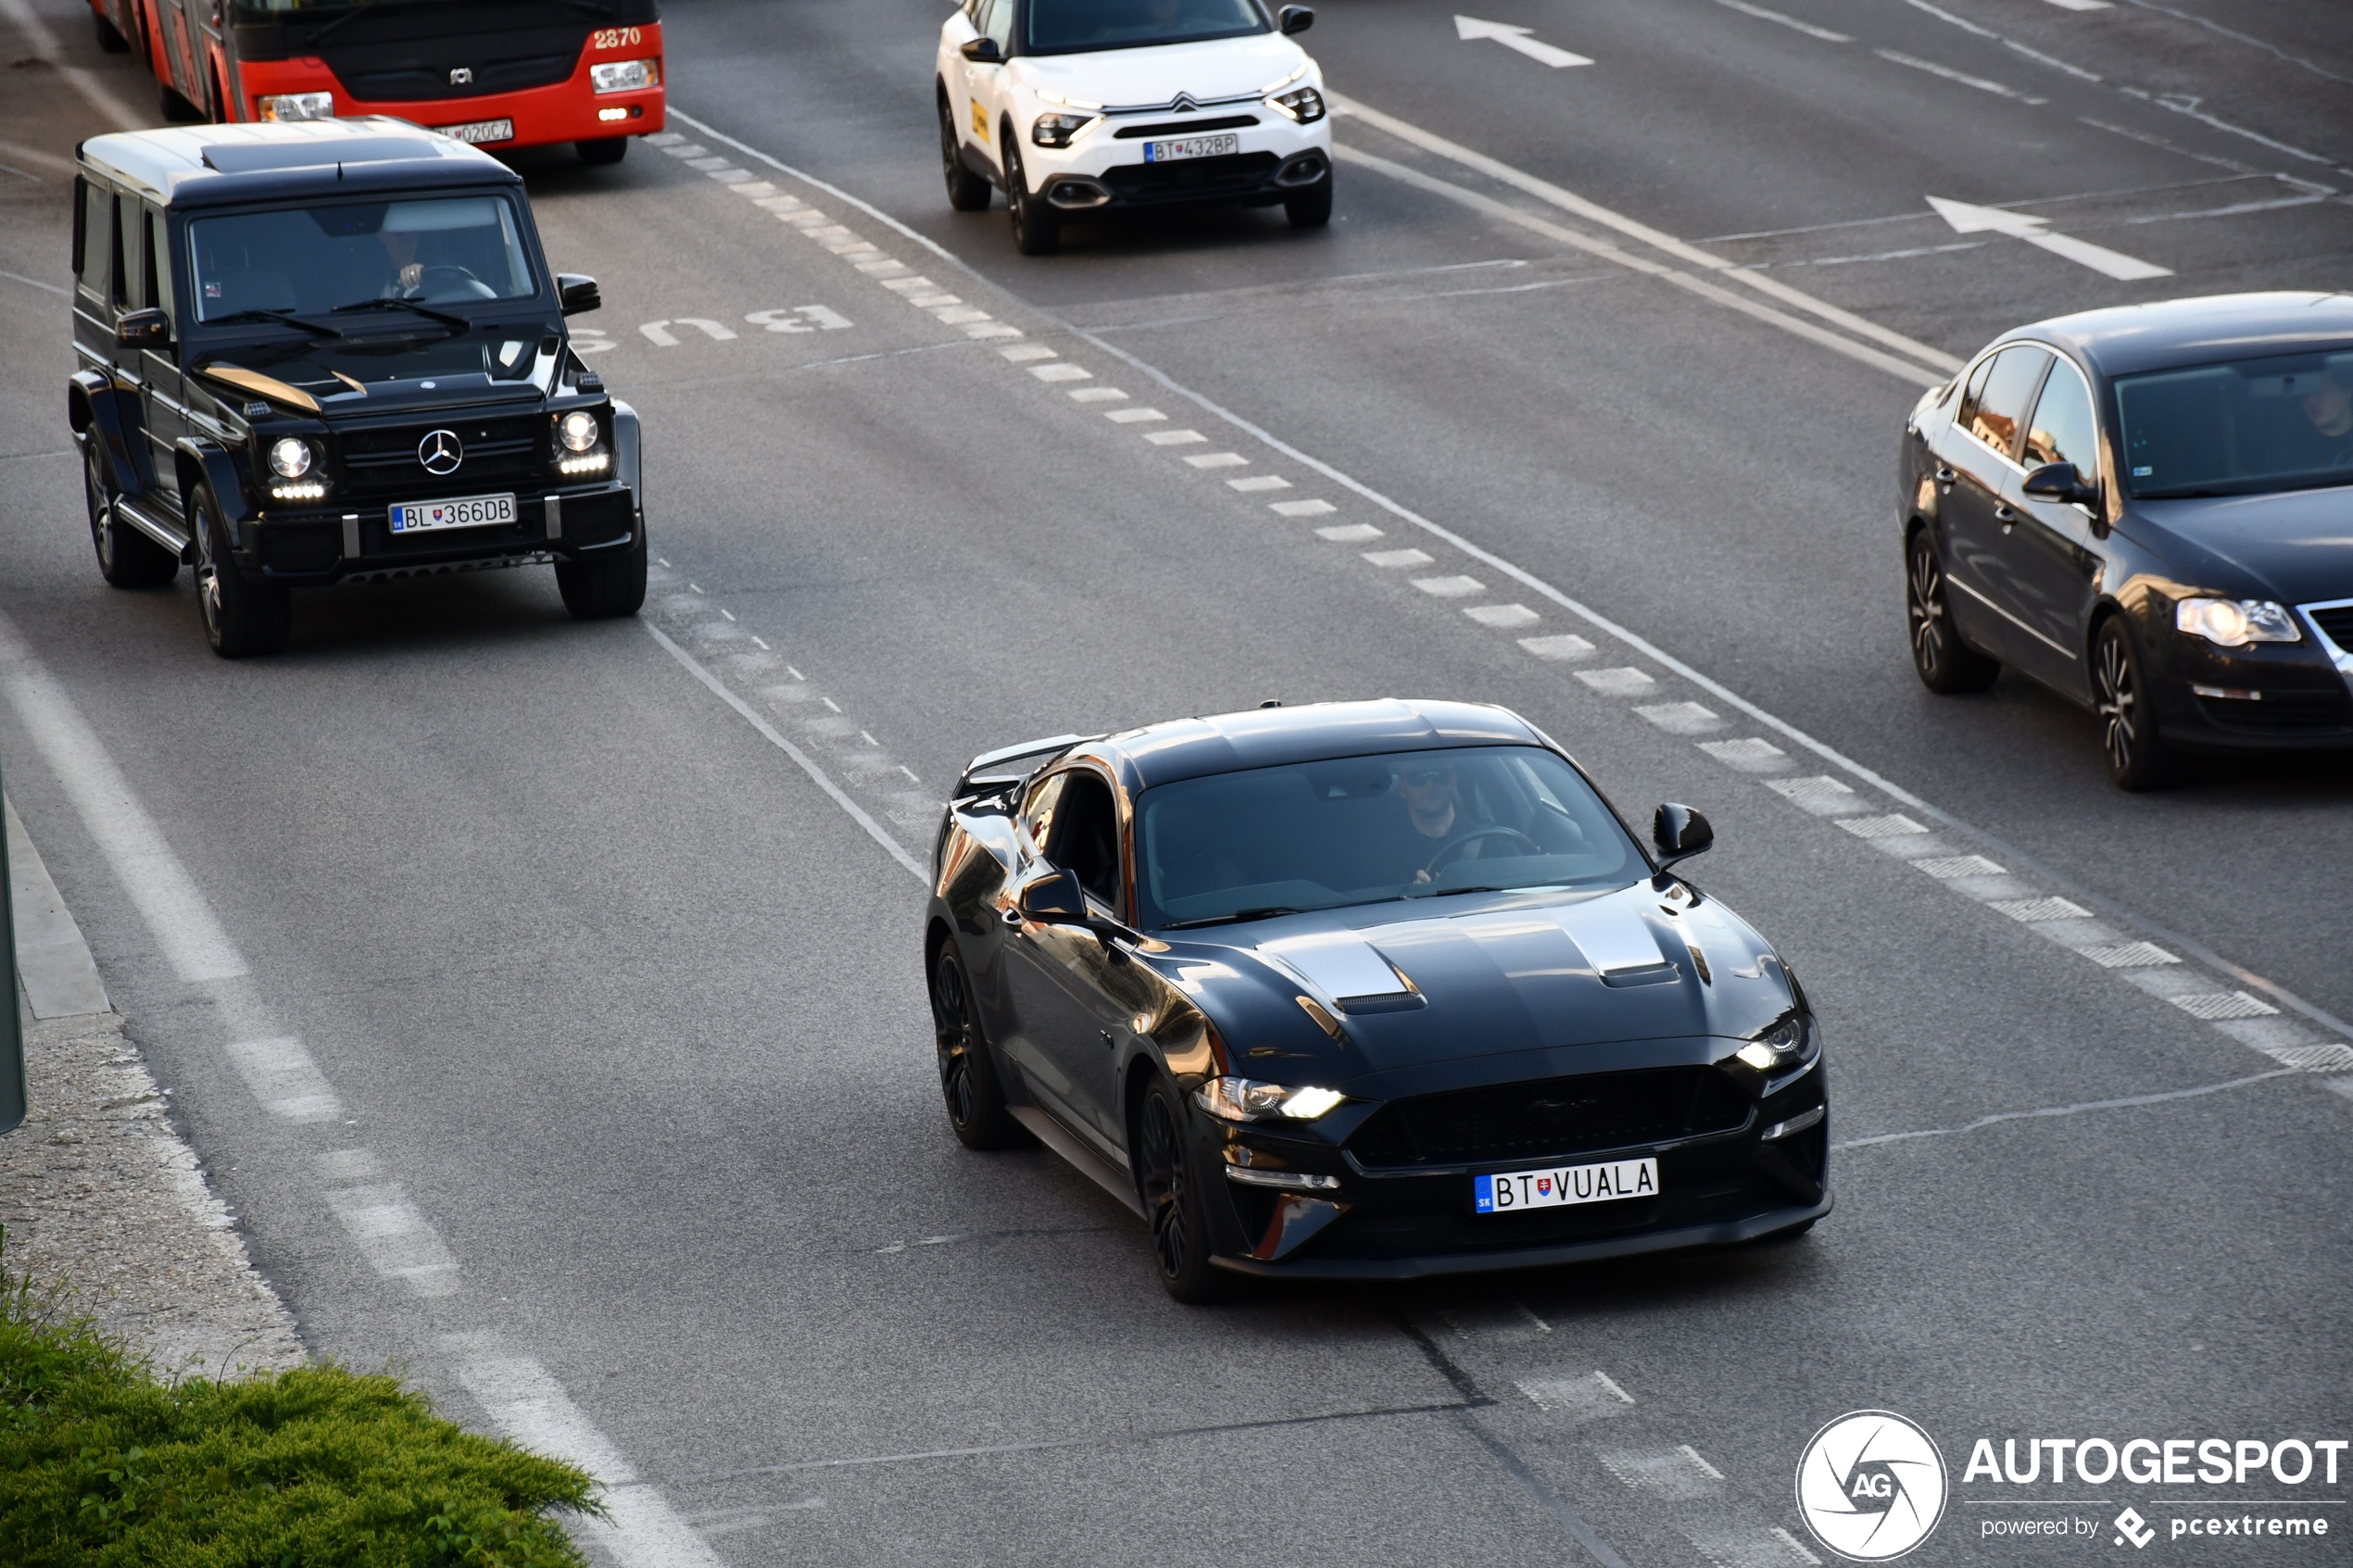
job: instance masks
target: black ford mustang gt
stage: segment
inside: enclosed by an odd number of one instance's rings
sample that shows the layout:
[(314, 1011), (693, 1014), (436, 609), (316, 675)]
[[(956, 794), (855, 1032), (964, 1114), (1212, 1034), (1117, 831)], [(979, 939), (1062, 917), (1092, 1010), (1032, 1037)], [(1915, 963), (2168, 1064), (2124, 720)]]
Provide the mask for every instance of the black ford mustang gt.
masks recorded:
[(1595, 1259), (1799, 1232), (1829, 1210), (1825, 1086), (1818, 1030), (1794, 976), (1749, 925), (1667, 869), (1712, 842), (1704, 816), (1663, 805), (1648, 852), (1566, 753), (1524, 720), (1493, 706), (1381, 701), (1277, 708), (1013, 747), (977, 758), (959, 784), (936, 847), (925, 941), (942, 1084), (953, 1131), (975, 1148), (1041, 1140), (1150, 1221), (1164, 1283), (1181, 1299), (1209, 1298), (1234, 1274), (1389, 1279)]

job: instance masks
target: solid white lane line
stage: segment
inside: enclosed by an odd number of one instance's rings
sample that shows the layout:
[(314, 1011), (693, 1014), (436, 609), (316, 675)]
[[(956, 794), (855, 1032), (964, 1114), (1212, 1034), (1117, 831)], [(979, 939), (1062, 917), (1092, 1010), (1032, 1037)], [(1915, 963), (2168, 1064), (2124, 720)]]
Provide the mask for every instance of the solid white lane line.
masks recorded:
[[(1618, 246), (1547, 221), (1498, 200), (1349, 145), (1335, 145), (1334, 157), (1462, 205), (1494, 220), (1514, 224), (1685, 290), (1921, 387), (1939, 384), (1949, 372), (1924, 369), (1922, 364), (1894, 357), (1734, 293), (1698, 277), (1635, 256)], [(1765, 274), (1743, 270), (1733, 274), (1761, 289), (1769, 281)]]
[(605, 1547), (624, 1568), (724, 1568), (721, 1559), (655, 1488), (639, 1483), (635, 1469), (584, 1413), (544, 1366), (532, 1358), (499, 1352), (492, 1341), (479, 1339), (461, 1342), (472, 1353), (459, 1362), (459, 1380), (488, 1414), (517, 1444), (567, 1460), (599, 1481), (610, 1523), (583, 1521), (582, 1530)]
[(1896, 51), (1882, 48), (1874, 50), (1874, 54), (1883, 59), (1983, 92), (2033, 106), (2044, 105), (2048, 100), (2029, 94), (1998, 82)]
[[(1744, 697), (1628, 627), (1584, 604), (1525, 569), (1409, 508), (1332, 465), (1315, 458), (1236, 411), (1188, 387), (1147, 361), (1102, 337), (1051, 317), (1057, 328), (1089, 345), (1256, 441), (1471, 558), (1513, 579), (1610, 637), (1776, 733), (1793, 745), (1940, 824), (1985, 844), (2070, 897), (2158, 936), (2206, 966), (2265, 994), (2284, 1007), (2346, 1038), (2353, 1038), (2353, 1026), (2313, 1005), (2286, 987), (2226, 959), (2205, 945), (2131, 911), (2026, 857), (1997, 835), (1965, 822), (1899, 785), (1874, 770)], [(960, 257), (876, 207), (837, 187), (713, 131), (673, 107), (667, 112), (687, 124), (737, 146), (744, 153), (848, 203), (981, 284), (987, 280)], [(1809, 777), (1766, 779), (1768, 785), (1793, 804), (1816, 815), (1833, 817), (1869, 809), (1849, 783), (1828, 774)], [(1553, 638), (1522, 639), (1523, 646), (1537, 657), (1561, 659), (1565, 654), (1542, 650), (1567, 646)], [(1127, 394), (1114, 388), (1082, 388), (1071, 395), (1084, 401), (1098, 395), (1125, 399)], [(1235, 488), (1289, 483), (1276, 475), (1227, 482)], [(1906, 0), (1919, 8), (1945, 16), (1926, 0)], [(1742, 280), (1761, 287), (1753, 274), (1743, 274)], [(1943, 356), (1956, 370), (1960, 362)], [(2010, 896), (1987, 892), (1982, 898)], [(1793, 299), (1806, 298), (1792, 289)], [(1609, 214), (1618, 223), (1631, 222)]]
[(46, 1019), (104, 1013), (112, 1010), (87, 943), (10, 801), (0, 802), (5, 818), (19, 976), (33, 1018)]
[(1956, 1127), (1890, 1133), (1848, 1140), (1831, 1146), (1835, 1152), (1922, 1139), (1957, 1135), (2016, 1121), (2066, 1117), (2093, 1111), (2145, 1107), (2208, 1096), (2303, 1073), (2301, 1068), (2282, 1067), (2241, 1078), (2188, 1088), (2032, 1110), (1991, 1114)]
[(785, 736), (685, 649), (648, 620), (642, 622), (648, 633), (702, 684), (769, 741), (791, 759), (822, 790), (898, 863), (920, 883), (927, 881), (923, 868), (901, 844), (837, 784), (808, 754)]
[(1949, 376), (1963, 367), (1961, 359), (1721, 257), (1504, 163), (1328, 90), (1327, 99), (1356, 118), (1424, 150), (1505, 183), (1581, 218), (1617, 232), (1705, 271), (1724, 273), (1749, 287)]
[(0, 662), (9, 697), (29, 734), (59, 782), (173, 971), (184, 981), (228, 979), (247, 972), (245, 960), (233, 946), (213, 910), (97, 737), (58, 684), (33, 659), (11, 622), (0, 617)]
[[(1779, 24), (1828, 43), (1843, 44), (1853, 42), (1849, 36), (1803, 21), (1776, 11), (1741, 0), (1715, 0), (1718, 4), (1744, 14)], [(2096, 0), (2105, 5), (2106, 0)]]

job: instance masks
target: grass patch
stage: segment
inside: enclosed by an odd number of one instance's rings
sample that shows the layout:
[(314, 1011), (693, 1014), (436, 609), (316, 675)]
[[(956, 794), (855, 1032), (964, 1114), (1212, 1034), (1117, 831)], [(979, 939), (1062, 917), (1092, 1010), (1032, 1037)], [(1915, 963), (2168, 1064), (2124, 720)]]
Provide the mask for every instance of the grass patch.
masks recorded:
[(602, 1514), (588, 1476), (573, 1467), (466, 1431), (435, 1414), (428, 1399), (392, 1379), (322, 1364), (233, 1383), (202, 1378), (164, 1383), (135, 1355), (0, 1266), (0, 1562), (29, 1568), (585, 1568), (585, 1558), (555, 1520), (558, 1513)]

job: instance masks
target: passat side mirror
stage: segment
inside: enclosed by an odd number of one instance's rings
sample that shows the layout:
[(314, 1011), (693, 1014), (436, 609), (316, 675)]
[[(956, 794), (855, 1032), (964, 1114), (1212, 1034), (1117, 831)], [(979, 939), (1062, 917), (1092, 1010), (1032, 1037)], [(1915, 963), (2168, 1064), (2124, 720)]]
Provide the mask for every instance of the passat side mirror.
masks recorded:
[(2062, 461), (2043, 465), (2031, 471), (2021, 483), (2021, 493), (2036, 499), (2060, 503), (2096, 507), (2101, 498), (2097, 486), (2084, 483), (2073, 464)]
[(587, 274), (558, 274), (558, 289), (560, 314), (567, 317), (599, 309), (601, 306), (601, 295), (596, 279)]
[(1019, 896), (1021, 914), (1029, 922), (1040, 923), (1086, 924), (1091, 919), (1081, 883), (1074, 872), (1062, 871), (1026, 885)]
[(1280, 32), (1286, 35), (1295, 34), (1308, 30), (1314, 23), (1315, 14), (1312, 8), (1302, 6), (1288, 6), (1283, 7), (1278, 16), (1278, 28)]
[(1657, 806), (1654, 820), (1653, 835), (1661, 868), (1697, 855), (1712, 847), (1714, 837), (1711, 824), (1703, 813), (1683, 804), (1667, 803)]
[(116, 335), (119, 345), (124, 347), (159, 348), (170, 344), (171, 336), (171, 323), (169, 316), (160, 308), (148, 307), (129, 311), (119, 320)]
[(960, 46), (960, 52), (966, 60), (980, 64), (1001, 64), (1003, 56), (999, 45), (993, 38), (983, 36), (967, 42)]

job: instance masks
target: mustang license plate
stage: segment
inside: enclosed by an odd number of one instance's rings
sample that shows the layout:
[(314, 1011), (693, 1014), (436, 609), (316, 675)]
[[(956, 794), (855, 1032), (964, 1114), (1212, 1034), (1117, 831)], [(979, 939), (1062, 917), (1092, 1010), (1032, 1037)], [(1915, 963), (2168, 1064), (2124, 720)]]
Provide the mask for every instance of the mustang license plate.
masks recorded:
[(1145, 149), (1146, 163), (1154, 163), (1234, 154), (1239, 150), (1238, 134), (1227, 133), (1147, 143)]
[(431, 531), (513, 523), (517, 521), (516, 499), (512, 493), (422, 503), (393, 505), (389, 509), (390, 529), (396, 535)]
[(1659, 1189), (1655, 1158), (1478, 1176), (1473, 1180), (1476, 1212), (1489, 1214), (1657, 1196)]
[(496, 119), (441, 126), (433, 128), (440, 133), (466, 143), (478, 144), (511, 141), (515, 135), (513, 121), (510, 119)]

